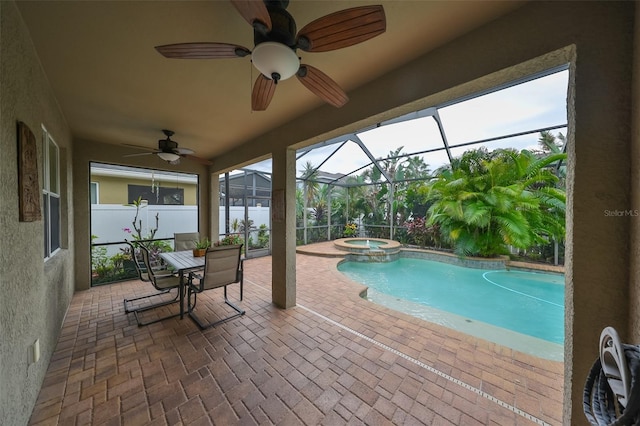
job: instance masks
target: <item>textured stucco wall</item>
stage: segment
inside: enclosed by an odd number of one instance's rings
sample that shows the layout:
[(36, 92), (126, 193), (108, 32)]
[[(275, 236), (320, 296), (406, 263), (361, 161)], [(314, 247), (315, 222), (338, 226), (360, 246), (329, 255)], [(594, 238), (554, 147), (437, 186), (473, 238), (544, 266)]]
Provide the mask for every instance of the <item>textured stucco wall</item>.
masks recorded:
[[(69, 236), (73, 215), (67, 207), (72, 199), (72, 187), (70, 177), (70, 132), (54, 98), (14, 2), (0, 1), (0, 219), (0, 423), (4, 425), (21, 425), (27, 423), (35, 402), (73, 292), (73, 249)], [(25, 122), (40, 142), (41, 124), (45, 126), (61, 149), (61, 182), (62, 244), (64, 248), (45, 264), (43, 258), (43, 222), (19, 222), (18, 213), (16, 120)], [(40, 340), (41, 359), (36, 363), (29, 364), (29, 349), (36, 339)]]
[[(530, 2), (519, 9), (401, 67), (376, 80), (349, 93), (350, 102), (339, 110), (323, 107), (255, 139), (215, 160), (214, 170), (228, 168), (247, 159), (285, 150), (289, 146), (303, 146), (423, 107), (428, 107), (494, 86), (560, 63), (571, 62), (569, 120), (569, 195), (567, 219), (567, 267), (564, 424), (587, 424), (582, 408), (582, 393), (585, 379), (598, 351), (598, 338), (603, 327), (612, 325), (627, 337), (629, 324), (630, 263), (629, 238), (631, 219), (605, 216), (604, 210), (626, 210), (631, 208), (631, 77), (635, 2)], [(273, 247), (274, 256), (285, 256), (283, 247)]]
[[(632, 210), (640, 212), (640, 91), (640, 8), (636, 8), (635, 15), (634, 45), (632, 111), (632, 120), (631, 127), (632, 131), (631, 164), (631, 186)], [(630, 277), (630, 306), (628, 343), (640, 344), (640, 217), (631, 217), (631, 227), (630, 256), (631, 260)]]

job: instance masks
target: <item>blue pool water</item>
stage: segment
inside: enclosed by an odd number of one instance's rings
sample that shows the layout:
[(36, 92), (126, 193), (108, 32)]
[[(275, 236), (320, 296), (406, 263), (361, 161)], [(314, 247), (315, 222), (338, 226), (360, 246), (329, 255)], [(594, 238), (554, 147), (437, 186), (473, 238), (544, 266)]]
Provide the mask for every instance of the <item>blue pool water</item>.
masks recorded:
[(420, 305), (462, 316), (466, 322), (478, 321), (557, 344), (562, 345), (564, 341), (564, 275), (556, 274), (506, 270), (489, 270), (467, 268), (428, 260), (403, 258), (387, 263), (373, 263), (343, 262), (338, 269), (350, 278), (369, 287), (369, 293), (382, 294), (383, 298), (405, 301), (409, 311)]

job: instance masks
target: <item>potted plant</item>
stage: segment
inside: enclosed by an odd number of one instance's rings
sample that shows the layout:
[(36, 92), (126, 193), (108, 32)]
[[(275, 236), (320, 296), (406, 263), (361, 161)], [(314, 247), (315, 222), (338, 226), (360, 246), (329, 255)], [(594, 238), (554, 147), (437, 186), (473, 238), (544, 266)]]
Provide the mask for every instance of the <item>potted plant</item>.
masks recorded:
[(209, 238), (205, 238), (199, 241), (195, 241), (195, 247), (193, 250), (193, 256), (196, 257), (201, 257), (205, 255), (206, 254), (206, 250), (210, 247), (211, 244)]

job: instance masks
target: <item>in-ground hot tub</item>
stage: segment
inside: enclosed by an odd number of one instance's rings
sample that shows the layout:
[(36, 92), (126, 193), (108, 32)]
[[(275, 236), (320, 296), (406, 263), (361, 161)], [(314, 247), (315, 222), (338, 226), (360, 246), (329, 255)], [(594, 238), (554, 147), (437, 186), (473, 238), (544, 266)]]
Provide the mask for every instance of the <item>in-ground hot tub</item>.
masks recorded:
[(349, 252), (348, 260), (364, 262), (388, 262), (398, 260), (401, 246), (399, 242), (392, 240), (377, 238), (344, 238), (333, 241), (336, 248)]

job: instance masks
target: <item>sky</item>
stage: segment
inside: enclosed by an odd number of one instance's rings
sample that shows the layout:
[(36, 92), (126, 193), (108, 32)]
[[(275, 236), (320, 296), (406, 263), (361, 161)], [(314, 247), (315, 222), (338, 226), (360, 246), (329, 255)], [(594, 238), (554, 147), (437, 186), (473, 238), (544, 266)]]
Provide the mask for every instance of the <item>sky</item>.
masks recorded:
[[(568, 76), (568, 70), (564, 70), (528, 82), (440, 108), (438, 111), (449, 146), (548, 127), (567, 124), (566, 107)], [(385, 157), (402, 146), (402, 153), (407, 154), (442, 147), (443, 143), (436, 121), (432, 116), (383, 126), (357, 134), (375, 158)], [(349, 141), (320, 168), (323, 172), (346, 174), (368, 163), (369, 159), (355, 142)], [(507, 147), (519, 149), (537, 148), (538, 133), (479, 144), (472, 147), (485, 146), (490, 150)], [(336, 150), (339, 144), (316, 149), (300, 158), (297, 165), (298, 177), (307, 160), (317, 167), (332, 152)], [(420, 155), (432, 171), (449, 162), (444, 150)], [(272, 161), (268, 160), (246, 168), (270, 172)], [(452, 154), (455, 158), (471, 147), (452, 148)], [(566, 135), (566, 127), (551, 131), (556, 135), (559, 131)]]

